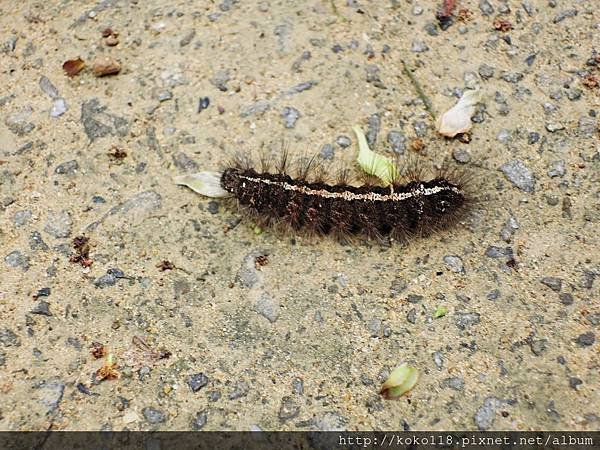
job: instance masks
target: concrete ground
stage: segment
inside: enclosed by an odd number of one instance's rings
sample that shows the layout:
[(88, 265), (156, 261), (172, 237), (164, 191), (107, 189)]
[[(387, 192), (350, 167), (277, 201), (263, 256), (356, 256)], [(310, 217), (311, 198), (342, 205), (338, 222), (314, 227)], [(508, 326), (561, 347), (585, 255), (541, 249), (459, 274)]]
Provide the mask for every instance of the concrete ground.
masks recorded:
[[(599, 293), (599, 212), (600, 14), (595, 0), (460, 0), (447, 30), (435, 18), (441, 1), (410, 0), (212, 1), (1, 1), (0, 6), (0, 387), (0, 428), (5, 430), (188, 429), (218, 430), (415, 429), (597, 430), (600, 426)], [(377, 152), (414, 156), (426, 166), (448, 161), (475, 174), (479, 202), (465, 223), (432, 237), (390, 247), (359, 241), (350, 245), (260, 230), (218, 201), (206, 199), (171, 182), (174, 175), (216, 169), (235, 152), (278, 154), (284, 140), (295, 158), (316, 152), (336, 165), (356, 158), (353, 124), (362, 125)], [(464, 90), (479, 87), (484, 94), (468, 143), (438, 137), (423, 99), (439, 114), (454, 104)], [(382, 399), (377, 392), (391, 370), (406, 361), (422, 374), (411, 394), (395, 401)], [(105, 55), (120, 62), (120, 73), (96, 78), (92, 62)], [(87, 63), (83, 71), (69, 79), (62, 69), (63, 62), (79, 57)], [(444, 317), (433, 317), (439, 307), (448, 309)]]

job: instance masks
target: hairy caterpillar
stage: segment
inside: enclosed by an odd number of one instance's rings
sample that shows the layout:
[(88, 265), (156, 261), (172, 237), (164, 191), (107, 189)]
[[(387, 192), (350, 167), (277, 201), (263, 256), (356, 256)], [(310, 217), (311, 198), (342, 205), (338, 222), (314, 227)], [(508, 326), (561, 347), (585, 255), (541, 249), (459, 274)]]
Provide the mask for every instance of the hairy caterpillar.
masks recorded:
[(396, 179), (387, 187), (368, 183), (358, 187), (348, 184), (346, 170), (335, 184), (328, 184), (319, 176), (309, 180), (313, 159), (293, 176), (287, 171), (286, 156), (276, 170), (271, 171), (264, 163), (261, 169), (257, 170), (247, 161), (236, 161), (221, 172), (205, 172), (175, 178), (177, 183), (187, 185), (201, 194), (213, 197), (230, 197), (261, 226), (286, 225), (292, 229), (319, 235), (331, 234), (341, 239), (360, 234), (379, 240), (388, 239), (404, 241), (413, 237), (425, 236), (454, 224), (463, 217), (472, 200), (467, 187), (468, 177), (463, 174), (443, 169), (427, 180), (423, 179), (423, 171), (410, 169), (404, 180)]

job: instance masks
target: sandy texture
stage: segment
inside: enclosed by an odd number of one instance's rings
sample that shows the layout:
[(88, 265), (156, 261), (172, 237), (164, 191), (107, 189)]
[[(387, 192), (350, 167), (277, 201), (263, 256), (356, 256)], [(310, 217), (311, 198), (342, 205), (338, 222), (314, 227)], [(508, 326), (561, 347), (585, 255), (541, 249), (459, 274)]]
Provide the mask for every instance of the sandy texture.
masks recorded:
[[(290, 429), (565, 429), (594, 430), (600, 428), (599, 297), (599, 151), (598, 131), (600, 59), (600, 17), (595, 0), (459, 1), (453, 25), (442, 31), (435, 18), (438, 2), (345, 0), (323, 1), (57, 1), (0, 3), (0, 247), (2, 270), (0, 289), (0, 429)], [(450, 231), (403, 246), (388, 247), (359, 242), (353, 245), (261, 232), (219, 203), (172, 184), (172, 176), (204, 169), (216, 170), (234, 151), (278, 154), (284, 139), (295, 157), (317, 153), (334, 161), (331, 169), (356, 157), (353, 124), (363, 125), (375, 150), (406, 155), (425, 143), (417, 158), (425, 164), (463, 165), (476, 174), (480, 202), (467, 221)], [(486, 98), (474, 117), (471, 143), (439, 138), (421, 98), (402, 68), (404, 60), (438, 114), (452, 106), (465, 88), (482, 88)], [(382, 400), (377, 391), (391, 369), (404, 361), (418, 368), (422, 375), (412, 394), (397, 401)], [(121, 378), (101, 381), (96, 373), (107, 357), (94, 358), (92, 342), (103, 344)], [(117, 75), (94, 77), (91, 65), (98, 56), (114, 58), (122, 68)], [(62, 63), (80, 56), (88, 66), (72, 79), (64, 75)], [(72, 263), (74, 238), (88, 236), (91, 251)], [(432, 317), (441, 305), (449, 310), (443, 318)]]

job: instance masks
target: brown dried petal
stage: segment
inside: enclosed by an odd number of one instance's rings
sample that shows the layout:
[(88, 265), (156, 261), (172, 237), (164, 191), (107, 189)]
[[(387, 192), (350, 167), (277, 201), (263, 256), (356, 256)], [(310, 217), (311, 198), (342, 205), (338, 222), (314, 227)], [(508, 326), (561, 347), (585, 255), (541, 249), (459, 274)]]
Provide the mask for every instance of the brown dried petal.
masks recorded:
[(62, 66), (67, 76), (72, 77), (76, 75), (85, 67), (85, 62), (80, 58), (76, 58), (78, 59), (70, 60), (66, 61)]

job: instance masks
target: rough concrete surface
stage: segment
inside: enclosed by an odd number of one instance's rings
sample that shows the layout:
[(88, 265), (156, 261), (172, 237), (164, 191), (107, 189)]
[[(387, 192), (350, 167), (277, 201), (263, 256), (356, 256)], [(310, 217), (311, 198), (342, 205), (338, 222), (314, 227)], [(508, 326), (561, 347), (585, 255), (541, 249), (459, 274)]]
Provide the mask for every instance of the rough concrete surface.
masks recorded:
[[(599, 140), (600, 16), (596, 0), (460, 0), (452, 24), (443, 31), (435, 17), (441, 2), (420, 0), (128, 1), (125, 0), (0, 2), (0, 355), (0, 429), (139, 430), (493, 429), (597, 430), (600, 426), (599, 293)], [(473, 172), (479, 201), (465, 222), (445, 232), (404, 245), (385, 246), (359, 240), (351, 244), (262, 231), (217, 200), (205, 199), (171, 181), (176, 174), (218, 169), (234, 152), (265, 153), (276, 159), (284, 140), (295, 158), (316, 153), (332, 161), (331, 170), (356, 158), (355, 124), (361, 124), (376, 151), (414, 157), (427, 166), (447, 161)], [(481, 88), (485, 97), (475, 116), (470, 141), (440, 138), (413, 81), (405, 74), (403, 60), (438, 114), (452, 106), (465, 89)], [(410, 394), (395, 401), (382, 399), (377, 392), (390, 371), (403, 361), (419, 369), (421, 377)], [(120, 73), (96, 78), (92, 61), (107, 56), (120, 63)], [(69, 79), (62, 70), (63, 62), (79, 57), (87, 63), (83, 71)], [(448, 314), (434, 319), (434, 312), (443, 305)]]

